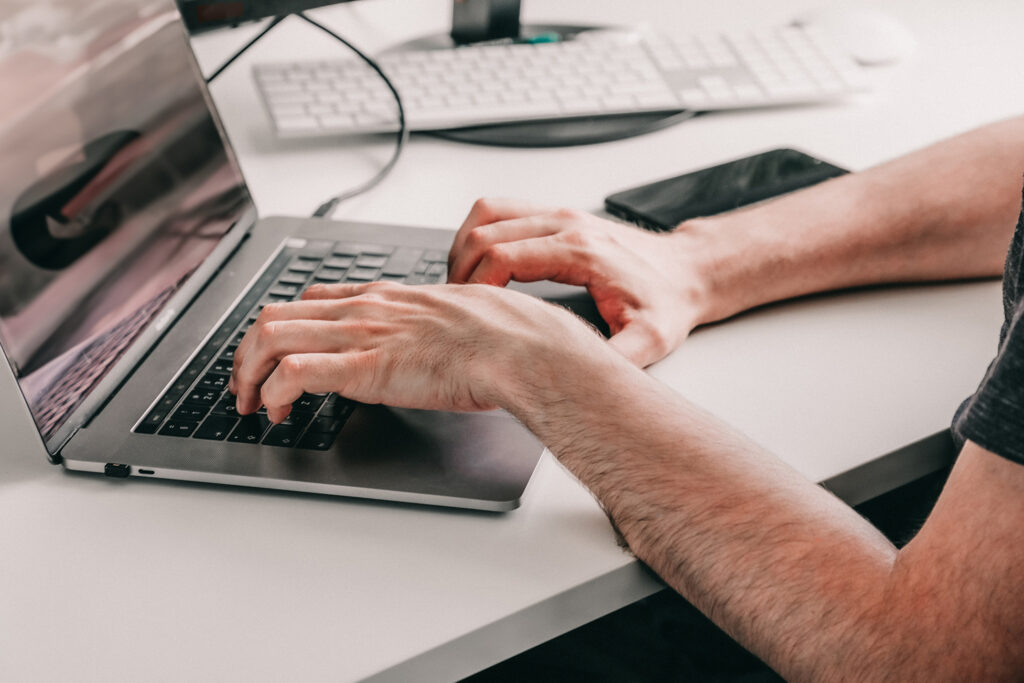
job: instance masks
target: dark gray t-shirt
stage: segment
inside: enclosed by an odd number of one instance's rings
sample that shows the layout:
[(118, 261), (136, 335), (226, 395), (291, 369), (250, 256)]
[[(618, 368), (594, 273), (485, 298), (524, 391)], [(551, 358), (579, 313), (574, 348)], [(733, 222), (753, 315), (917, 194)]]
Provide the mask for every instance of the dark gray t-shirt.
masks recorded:
[(990, 365), (977, 391), (961, 405), (954, 419), (952, 429), (959, 448), (965, 440), (971, 440), (987, 450), (1024, 465), (1024, 295), (1024, 285), (1022, 269), (1024, 258), (1024, 206), (1022, 210), (1008, 253), (1004, 271), (1003, 300), (1005, 319), (1001, 332), (997, 355)]

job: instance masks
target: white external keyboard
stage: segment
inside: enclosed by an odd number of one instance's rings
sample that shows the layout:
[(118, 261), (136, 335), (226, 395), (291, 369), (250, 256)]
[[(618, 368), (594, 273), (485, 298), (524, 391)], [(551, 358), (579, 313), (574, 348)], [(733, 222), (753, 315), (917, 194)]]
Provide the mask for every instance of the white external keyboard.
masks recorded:
[[(767, 30), (692, 36), (648, 36), (612, 31), (584, 32), (575, 40), (555, 43), (470, 46), (447, 50), (383, 53), (377, 61), (402, 95), (408, 127), (415, 131), (447, 129), (495, 123), (691, 109), (701, 111), (819, 102), (835, 99), (866, 89), (862, 69), (815, 26), (785, 26)], [(351, 133), (384, 133), (398, 130), (397, 109), (392, 95), (378, 75), (361, 60), (262, 64), (255, 67), (256, 82), (279, 137), (305, 137)]]

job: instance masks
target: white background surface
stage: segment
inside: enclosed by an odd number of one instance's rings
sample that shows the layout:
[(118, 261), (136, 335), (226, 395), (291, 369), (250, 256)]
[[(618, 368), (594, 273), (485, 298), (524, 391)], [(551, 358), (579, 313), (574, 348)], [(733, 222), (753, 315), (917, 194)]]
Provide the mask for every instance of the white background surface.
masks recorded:
[[(519, 511), (501, 516), (162, 482), (117, 482), (50, 467), (7, 374), (0, 383), (0, 549), (0, 680), (145, 680), (353, 680), (385, 672), (381, 678), (439, 680), (465, 675), (641, 596), (656, 587), (616, 545), (610, 527), (591, 497), (546, 455)], [(711, 115), (652, 135), (598, 146), (552, 150), (510, 150), (467, 146), (416, 136), (395, 172), (380, 188), (340, 208), (337, 218), (455, 227), (478, 195), (502, 195), (595, 210), (610, 191), (773, 147), (795, 146), (856, 170), (983, 122), (1024, 111), (1024, 90), (1017, 87), (1024, 58), (1024, 6), (1012, 0), (876, 2), (909, 27), (920, 42), (914, 58), (883, 73), (878, 93), (852, 103), (814, 108)], [(829, 477), (945, 427), (957, 402), (973, 389), (994, 350), (1000, 317), (997, 283), (889, 289), (813, 299), (766, 309), (699, 332), (653, 372), (753, 436), (814, 480)], [(256, 60), (334, 57), (344, 50), (330, 39), (294, 18), (278, 27), (215, 84), (213, 91), (262, 214), (308, 215), (324, 198), (371, 175), (390, 152), (390, 139), (289, 143), (272, 141), (248, 71)], [(525, 0), (526, 19), (650, 24), (681, 31), (782, 22), (814, 2)], [(370, 0), (317, 12), (317, 16), (370, 51), (447, 25), (450, 8), (444, 0)], [(203, 66), (215, 65), (254, 31), (249, 27), (196, 40)]]

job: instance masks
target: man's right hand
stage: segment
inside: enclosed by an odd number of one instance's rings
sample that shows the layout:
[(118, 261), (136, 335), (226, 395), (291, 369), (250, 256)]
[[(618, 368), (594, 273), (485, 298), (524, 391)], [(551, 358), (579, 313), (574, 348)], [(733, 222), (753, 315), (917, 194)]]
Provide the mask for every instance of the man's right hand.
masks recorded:
[(682, 233), (656, 234), (574, 210), (541, 208), (513, 200), (478, 199), (457, 234), (449, 258), (449, 283), (477, 283), (505, 286), (512, 280), (523, 282), (549, 280), (587, 288), (613, 335), (608, 342), (620, 353), (642, 368), (660, 359), (681, 344), (692, 329), (705, 320), (706, 290), (699, 268), (700, 249), (689, 235)]

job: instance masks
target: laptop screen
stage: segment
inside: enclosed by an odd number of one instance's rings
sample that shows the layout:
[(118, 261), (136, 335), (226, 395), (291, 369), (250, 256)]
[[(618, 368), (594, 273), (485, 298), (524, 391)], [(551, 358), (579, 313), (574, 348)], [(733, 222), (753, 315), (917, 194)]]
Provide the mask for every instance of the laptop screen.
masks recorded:
[(3, 0), (0, 11), (0, 339), (43, 438), (49, 440), (214, 248), (251, 205), (240, 173), (228, 151), (204, 95), (180, 16), (170, 0)]

